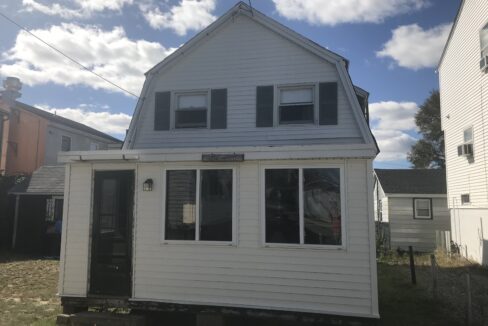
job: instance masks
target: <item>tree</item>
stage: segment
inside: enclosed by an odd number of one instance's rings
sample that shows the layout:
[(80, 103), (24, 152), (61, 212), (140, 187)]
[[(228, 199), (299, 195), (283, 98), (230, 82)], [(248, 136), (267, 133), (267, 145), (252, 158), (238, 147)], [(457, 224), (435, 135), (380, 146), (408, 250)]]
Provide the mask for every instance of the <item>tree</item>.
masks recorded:
[(422, 138), (417, 141), (411, 148), (411, 151), (408, 153), (407, 158), (412, 164), (414, 168), (445, 168), (444, 134), (441, 128), (440, 105), (440, 96), (438, 90), (434, 90), (421, 106), (415, 117), (415, 122), (419, 129)]

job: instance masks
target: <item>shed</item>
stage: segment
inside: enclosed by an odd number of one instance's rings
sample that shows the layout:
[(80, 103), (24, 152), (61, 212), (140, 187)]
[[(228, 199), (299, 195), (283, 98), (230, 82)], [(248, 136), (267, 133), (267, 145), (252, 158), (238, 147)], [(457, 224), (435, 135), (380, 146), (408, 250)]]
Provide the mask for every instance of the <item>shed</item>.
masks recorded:
[(449, 212), (447, 206), (447, 198), (445, 174), (445, 170), (437, 169), (375, 169), (375, 180), (374, 197), (375, 219), (377, 227), (377, 237), (387, 248), (404, 250), (411, 246), (417, 251), (427, 252), (435, 250), (438, 242), (445, 243), (450, 230)]
[(22, 181), (16, 184), (10, 189), (9, 194), (15, 197), (15, 206), (13, 220), (12, 249), (19, 252), (48, 256), (59, 256), (60, 235), (62, 219), (65, 170), (65, 166), (42, 166), (30, 176), (26, 176)]

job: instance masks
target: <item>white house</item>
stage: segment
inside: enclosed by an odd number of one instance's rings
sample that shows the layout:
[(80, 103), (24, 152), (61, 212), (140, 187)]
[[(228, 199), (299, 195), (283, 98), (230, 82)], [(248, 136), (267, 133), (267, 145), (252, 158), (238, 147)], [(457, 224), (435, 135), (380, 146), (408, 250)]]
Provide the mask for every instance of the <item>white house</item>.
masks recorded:
[(149, 71), (122, 150), (62, 153), (59, 158), (66, 163), (65, 220), (63, 231), (59, 291), (64, 307), (95, 305), (108, 295), (117, 299), (109, 304), (154, 309), (189, 307), (197, 310), (203, 307), (226, 311), (265, 311), (280, 314), (290, 312), (377, 318), (378, 310), (373, 209), (373, 177), (372, 162), (378, 151), (366, 119), (366, 93), (357, 88), (361, 106), (347, 70), (346, 60), (240, 2), (229, 11)]
[(460, 248), (461, 253), (466, 257), (482, 264), (488, 264), (488, 153), (486, 136), (488, 129), (487, 113), (488, 109), (488, 0), (461, 1), (462, 2), (439, 65), (442, 126), (445, 136), (448, 202), (451, 217), (452, 239)]
[(375, 169), (374, 197), (375, 219), (377, 226), (377, 235), (382, 239), (385, 246), (393, 250), (399, 249), (407, 250), (410, 245), (415, 251), (428, 252), (437, 250), (437, 244), (448, 245), (450, 226), (450, 219), (447, 202), (445, 170), (437, 169)]

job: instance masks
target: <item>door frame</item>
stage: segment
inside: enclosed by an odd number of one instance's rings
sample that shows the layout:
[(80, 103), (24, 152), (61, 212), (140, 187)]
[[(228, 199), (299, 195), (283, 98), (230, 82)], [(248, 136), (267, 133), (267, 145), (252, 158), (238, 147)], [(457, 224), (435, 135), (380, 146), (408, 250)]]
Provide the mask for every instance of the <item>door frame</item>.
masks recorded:
[(132, 199), (131, 208), (127, 209), (130, 215), (130, 228), (127, 233), (131, 237), (128, 242), (130, 258), (129, 260), (130, 266), (128, 270), (129, 274), (129, 292), (128, 296), (123, 298), (132, 298), (133, 294), (134, 278), (134, 263), (135, 257), (134, 253), (135, 243), (135, 229), (137, 189), (137, 166), (131, 165), (115, 167), (100, 167), (92, 169), (91, 182), (90, 215), (89, 230), (88, 253), (87, 271), (86, 296), (88, 298), (121, 298), (121, 296), (115, 295), (109, 295), (95, 294), (91, 293), (91, 271), (92, 267), (93, 241), (93, 230), (95, 215), (95, 193), (96, 185), (95, 185), (97, 173), (103, 173), (132, 172), (132, 195), (129, 197)]

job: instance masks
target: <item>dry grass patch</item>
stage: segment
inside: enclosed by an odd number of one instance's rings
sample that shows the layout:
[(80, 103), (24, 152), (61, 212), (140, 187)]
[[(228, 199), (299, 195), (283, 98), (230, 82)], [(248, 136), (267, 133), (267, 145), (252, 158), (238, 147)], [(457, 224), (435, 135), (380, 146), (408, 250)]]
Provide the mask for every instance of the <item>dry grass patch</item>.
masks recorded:
[(56, 316), (60, 311), (60, 302), (56, 295), (57, 291), (58, 269), (59, 262), (55, 260), (35, 260), (24, 258), (19, 256), (13, 257), (0, 253), (0, 325), (53, 325)]

